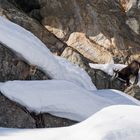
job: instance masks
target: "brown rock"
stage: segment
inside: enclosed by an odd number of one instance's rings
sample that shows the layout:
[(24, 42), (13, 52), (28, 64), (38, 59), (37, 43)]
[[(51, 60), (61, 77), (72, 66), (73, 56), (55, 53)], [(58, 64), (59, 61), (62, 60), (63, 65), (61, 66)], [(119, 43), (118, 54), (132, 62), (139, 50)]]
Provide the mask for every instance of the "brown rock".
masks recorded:
[(109, 52), (104, 48), (102, 46), (102, 48), (97, 44), (90, 41), (85, 35), (86, 34), (80, 33), (72, 33), (70, 36), (68, 41), (67, 42), (68, 46), (71, 46), (79, 52), (85, 57), (94, 62), (99, 63), (97, 62), (104, 63), (109, 63), (113, 62), (112, 56), (110, 52)]

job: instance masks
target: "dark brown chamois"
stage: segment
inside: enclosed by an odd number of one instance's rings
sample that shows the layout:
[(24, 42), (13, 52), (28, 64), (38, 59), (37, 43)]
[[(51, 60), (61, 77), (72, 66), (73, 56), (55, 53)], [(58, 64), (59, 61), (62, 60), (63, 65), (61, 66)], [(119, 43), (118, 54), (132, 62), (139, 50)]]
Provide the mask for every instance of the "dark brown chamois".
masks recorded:
[(114, 74), (113, 73), (112, 79), (118, 78), (125, 82), (126, 82), (127, 86), (131, 85), (130, 84), (130, 79), (133, 77), (135, 77), (135, 80), (133, 84), (137, 84), (138, 83), (138, 79), (139, 75), (138, 74), (140, 67), (140, 63), (138, 61), (134, 60), (135, 61), (132, 61), (129, 65), (124, 68), (120, 70), (113, 70)]

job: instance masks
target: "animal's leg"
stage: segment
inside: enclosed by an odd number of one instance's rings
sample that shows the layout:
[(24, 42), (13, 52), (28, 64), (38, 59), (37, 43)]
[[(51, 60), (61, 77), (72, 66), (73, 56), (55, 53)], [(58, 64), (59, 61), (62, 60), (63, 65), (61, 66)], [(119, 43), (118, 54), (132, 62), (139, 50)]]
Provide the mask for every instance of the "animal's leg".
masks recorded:
[(126, 82), (127, 86), (131, 85), (130, 84), (129, 79), (127, 79)]
[(133, 85), (138, 83), (138, 75), (137, 75), (133, 84)]

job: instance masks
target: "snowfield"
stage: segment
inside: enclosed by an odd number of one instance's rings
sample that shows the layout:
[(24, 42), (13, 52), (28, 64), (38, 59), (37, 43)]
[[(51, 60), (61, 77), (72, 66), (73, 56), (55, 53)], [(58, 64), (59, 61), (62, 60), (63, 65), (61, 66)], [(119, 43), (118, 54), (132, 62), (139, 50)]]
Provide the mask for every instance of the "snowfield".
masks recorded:
[[(32, 65), (36, 65), (38, 68), (42, 70), (54, 80), (32, 81), (8, 81), (0, 84), (0, 90), (5, 96), (14, 101), (19, 103), (24, 106), (30, 111), (35, 111), (33, 112), (40, 113), (47, 112), (57, 116), (79, 121), (84, 121), (78, 124), (68, 127), (57, 128), (49, 129), (16, 129), (0, 128), (0, 140), (23, 140), (27, 139), (32, 140), (140, 140), (140, 102), (132, 97), (122, 92), (115, 90), (109, 89), (97, 90), (87, 73), (82, 69), (72, 64), (66, 60), (62, 58), (52, 55), (48, 48), (36, 37), (31, 33), (19, 26), (7, 20), (0, 16), (0, 42), (5, 45), (12, 50), (25, 61)], [(109, 69), (113, 67), (113, 64), (104, 65), (103, 69), (110, 73)]]
[(140, 138), (140, 108), (139, 106), (129, 105), (115, 105), (103, 109), (90, 117), (86, 120), (76, 125), (75, 125), (68, 127), (57, 128), (45, 129), (14, 129), (0, 128), (0, 140), (27, 140), (25, 139), (34, 140), (139, 140)]

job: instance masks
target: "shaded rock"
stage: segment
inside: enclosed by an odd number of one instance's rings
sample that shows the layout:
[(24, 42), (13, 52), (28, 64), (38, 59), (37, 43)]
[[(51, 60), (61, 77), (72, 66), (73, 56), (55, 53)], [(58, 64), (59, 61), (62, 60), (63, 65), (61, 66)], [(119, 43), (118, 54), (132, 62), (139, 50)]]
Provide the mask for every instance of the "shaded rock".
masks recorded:
[(11, 101), (5, 97), (0, 93), (0, 127), (21, 128), (33, 128), (37, 127), (35, 125), (35, 121), (28, 113), (24, 111), (24, 109), (15, 103)]
[(32, 66), (31, 66), (24, 61), (23, 61), (19, 58), (10, 50), (2, 45), (0, 45), (0, 81), (15, 80), (41, 80), (48, 79), (48, 77), (41, 71), (37, 69), (36, 68), (35, 73), (32, 73)]
[(21, 0), (23, 1), (15, 0), (7, 0), (10, 2), (17, 6), (17, 7), (21, 9), (25, 12), (28, 13), (35, 9), (40, 9), (40, 4), (39, 6), (38, 0), (29, 0), (31, 1), (27, 0)]
[(36, 128), (45, 128), (60, 127), (69, 126), (74, 124), (78, 122), (71, 120), (64, 118), (59, 117), (51, 115), (52, 114), (46, 113), (37, 114), (33, 112), (32, 111), (31, 115), (35, 120), (36, 124)]
[(38, 128), (55, 127), (59, 127), (72, 125), (78, 122), (74, 121), (71, 120), (58, 117), (46, 113), (44, 114), (40, 114), (36, 115), (35, 113), (31, 112), (31, 113), (24, 107), (10, 100), (4, 96), (0, 93), (0, 127), (15, 128)]
[(44, 126), (48, 128), (53, 127), (61, 127), (68, 126), (78, 123), (75, 121), (67, 119), (54, 116), (53, 116), (50, 114), (44, 114), (43, 113), (42, 118), (44, 122)]

